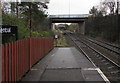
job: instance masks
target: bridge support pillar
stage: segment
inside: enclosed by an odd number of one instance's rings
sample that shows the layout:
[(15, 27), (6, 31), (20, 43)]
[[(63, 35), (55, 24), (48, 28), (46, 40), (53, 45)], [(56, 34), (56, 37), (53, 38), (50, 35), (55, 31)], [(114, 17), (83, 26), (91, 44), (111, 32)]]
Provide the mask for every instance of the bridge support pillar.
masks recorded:
[(55, 23), (52, 23), (50, 20), (49, 25), (50, 28), (53, 32), (55, 29)]
[(52, 27), (51, 28), (53, 32), (55, 29), (55, 23), (52, 23)]
[(85, 34), (85, 22), (80, 22), (79, 25), (79, 33), (83, 35)]

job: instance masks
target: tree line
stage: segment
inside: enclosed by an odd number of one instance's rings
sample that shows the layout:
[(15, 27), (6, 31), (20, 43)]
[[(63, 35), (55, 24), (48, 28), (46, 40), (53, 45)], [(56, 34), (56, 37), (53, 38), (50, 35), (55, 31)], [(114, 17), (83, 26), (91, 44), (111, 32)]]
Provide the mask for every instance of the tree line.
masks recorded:
[[(104, 0), (106, 1), (102, 2), (102, 4), (104, 8), (103, 8), (100, 8), (102, 9), (102, 10), (94, 6), (92, 8), (89, 12), (91, 14), (92, 14), (86, 21), (86, 25), (85, 32), (86, 30), (85, 34), (93, 37), (100, 37), (105, 40), (112, 42), (115, 42), (120, 43), (120, 22), (119, 24), (120, 20), (120, 14), (119, 14), (120, 12), (117, 11), (119, 11), (118, 8), (119, 10), (118, 6), (118, 2), (115, 4), (114, 0), (112, 0), (112, 3), (111, 0)], [(108, 6), (109, 10), (109, 11), (105, 9), (106, 7), (107, 8)], [(104, 12), (103, 10), (103, 9), (104, 9)]]
[[(46, 12), (46, 11), (48, 8), (47, 4), (49, 3), (47, 2), (3, 2), (2, 5), (2, 24), (5, 25), (13, 25), (18, 26), (18, 38), (21, 39), (29, 37), (47, 37), (52, 33), (49, 28), (49, 19), (46, 17), (48, 16)], [(4, 38), (6, 41), (7, 42), (13, 41), (14, 39), (14, 37), (6, 37), (8, 36), (4, 37)]]

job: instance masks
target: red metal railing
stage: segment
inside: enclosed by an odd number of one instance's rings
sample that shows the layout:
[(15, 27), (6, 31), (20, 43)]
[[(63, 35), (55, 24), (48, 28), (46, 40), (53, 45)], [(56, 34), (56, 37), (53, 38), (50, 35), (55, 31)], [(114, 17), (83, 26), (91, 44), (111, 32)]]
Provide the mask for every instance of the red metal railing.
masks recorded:
[(29, 69), (30, 71), (30, 68), (46, 54), (53, 48), (53, 39), (51, 38), (29, 38), (27, 39), (21, 40), (10, 43), (3, 45), (2, 46), (2, 82), (9, 81), (18, 81)]

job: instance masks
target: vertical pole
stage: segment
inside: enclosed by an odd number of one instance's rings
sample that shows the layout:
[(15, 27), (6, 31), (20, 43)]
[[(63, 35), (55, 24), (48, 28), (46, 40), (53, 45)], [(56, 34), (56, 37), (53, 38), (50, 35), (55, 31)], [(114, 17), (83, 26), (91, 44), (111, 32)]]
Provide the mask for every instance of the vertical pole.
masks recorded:
[(32, 22), (31, 15), (32, 13), (31, 8), (32, 10), (31, 6), (31, 2), (29, 2), (29, 6), (30, 14), (30, 20), (29, 18), (30, 22), (29, 20), (30, 24), (29, 26), (30, 30), (30, 36), (31, 38), (31, 34)]
[(18, 19), (18, 0), (16, 3), (16, 13)]

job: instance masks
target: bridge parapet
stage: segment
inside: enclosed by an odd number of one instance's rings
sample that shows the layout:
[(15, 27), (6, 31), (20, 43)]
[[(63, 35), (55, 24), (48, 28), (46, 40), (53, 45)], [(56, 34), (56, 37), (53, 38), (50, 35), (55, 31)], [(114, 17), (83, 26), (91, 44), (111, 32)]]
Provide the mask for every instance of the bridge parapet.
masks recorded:
[(90, 17), (90, 14), (66, 14), (64, 15), (49, 15), (49, 18), (88, 18), (89, 15)]

